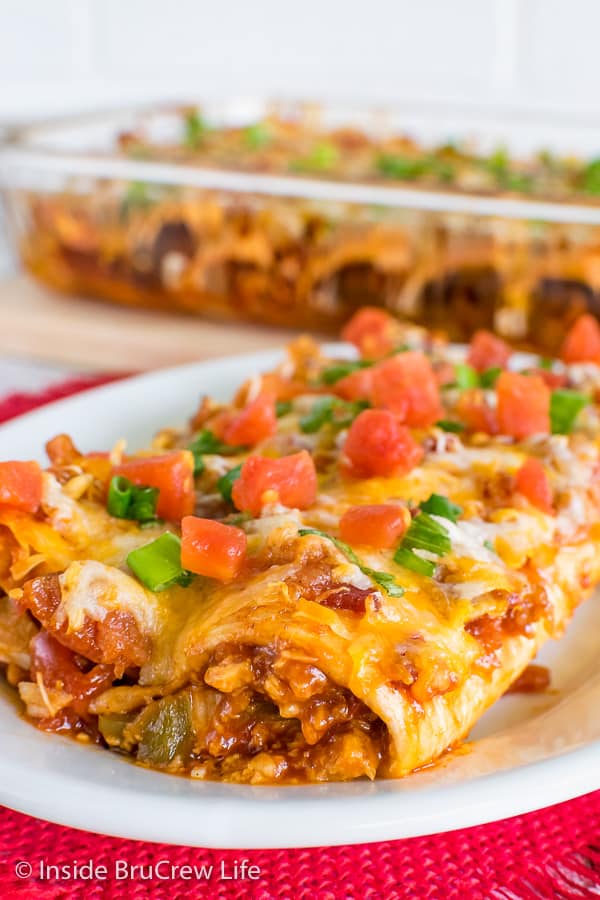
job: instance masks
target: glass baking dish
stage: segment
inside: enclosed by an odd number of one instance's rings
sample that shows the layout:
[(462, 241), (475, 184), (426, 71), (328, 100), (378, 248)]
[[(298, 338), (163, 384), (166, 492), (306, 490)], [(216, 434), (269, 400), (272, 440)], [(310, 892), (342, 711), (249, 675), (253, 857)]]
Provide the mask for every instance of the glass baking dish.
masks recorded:
[(326, 331), (335, 330), (359, 305), (381, 305), (403, 317), (443, 330), (454, 340), (465, 340), (478, 327), (492, 328), (518, 344), (553, 353), (570, 322), (584, 309), (600, 315), (600, 165), (545, 153), (508, 167), (506, 150), (495, 148), (480, 157), (465, 144), (426, 145), (402, 136), (402, 119), (392, 113), (339, 111), (298, 104), (237, 104), (197, 110), (173, 106), (92, 116), (16, 130), (0, 151), (0, 175), (12, 237), (25, 268), (45, 284), (64, 293), (101, 298), (122, 304)]

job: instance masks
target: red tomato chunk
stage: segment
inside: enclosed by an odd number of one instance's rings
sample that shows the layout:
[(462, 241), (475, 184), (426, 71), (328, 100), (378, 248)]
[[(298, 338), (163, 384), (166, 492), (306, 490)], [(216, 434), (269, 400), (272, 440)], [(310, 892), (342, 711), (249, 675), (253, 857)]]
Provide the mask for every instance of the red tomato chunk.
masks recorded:
[(496, 382), (497, 396), (497, 413), (500, 432), (520, 440), (539, 433), (548, 433), (550, 429), (550, 389), (537, 375), (530, 376), (508, 371), (503, 371)]
[(438, 381), (429, 360), (423, 353), (409, 351), (398, 354), (380, 363), (373, 369), (372, 380), (372, 401), (375, 406), (391, 410), (396, 413), (400, 420), (413, 427), (427, 427), (442, 417), (442, 409), (440, 401)]
[(534, 458), (529, 458), (516, 473), (516, 489), (521, 494), (534, 506), (544, 512), (549, 514), (553, 512), (553, 498), (552, 489), (545, 470), (541, 462)]
[(472, 338), (467, 358), (467, 362), (478, 371), (482, 372), (491, 367), (505, 368), (512, 354), (511, 348), (503, 340), (486, 330), (477, 330)]
[(0, 506), (10, 506), (25, 512), (34, 513), (38, 510), (42, 497), (43, 484), (41, 468), (37, 462), (8, 461), (0, 463)]
[(373, 368), (365, 368), (353, 372), (339, 380), (335, 385), (333, 389), (337, 395), (348, 401), (370, 400), (372, 392), (373, 372)]
[(113, 474), (124, 476), (135, 484), (159, 488), (157, 511), (159, 517), (174, 521), (192, 513), (194, 509), (195, 499), (193, 474), (194, 464), (192, 454), (187, 450), (177, 450), (159, 456), (139, 457), (127, 459), (113, 468)]
[(251, 455), (243, 464), (239, 478), (233, 483), (232, 496), (234, 503), (239, 510), (249, 512), (253, 515), (259, 515), (264, 505), (277, 502), (288, 508), (306, 509), (315, 501), (317, 492), (317, 478), (314, 463), (308, 452), (304, 450), (298, 453), (275, 459)]
[(359, 477), (385, 476), (406, 474), (419, 463), (423, 455), (423, 448), (415, 442), (409, 429), (400, 423), (395, 415), (387, 410), (365, 410), (357, 416), (349, 430), (344, 447), (344, 452), (350, 465), (350, 472)]
[(364, 358), (377, 359), (392, 351), (394, 347), (394, 334), (398, 322), (389, 314), (383, 310), (375, 307), (363, 307), (352, 317), (342, 330), (341, 334), (342, 340), (352, 343), (358, 348)]
[(274, 395), (267, 393), (262, 393), (239, 412), (233, 413), (226, 418), (220, 429), (220, 436), (223, 441), (230, 446), (253, 446), (274, 434), (277, 424)]
[(562, 360), (567, 363), (590, 362), (600, 363), (600, 326), (595, 318), (590, 314), (584, 314), (578, 318), (567, 334), (563, 342), (560, 353)]
[(182, 521), (181, 563), (184, 568), (195, 573), (224, 582), (234, 579), (239, 573), (246, 557), (247, 541), (246, 534), (239, 528), (212, 520), (187, 515)]
[(410, 514), (406, 508), (396, 504), (378, 504), (350, 507), (342, 517), (339, 524), (341, 539), (352, 545), (363, 545), (383, 549), (395, 546), (406, 530), (410, 522)]

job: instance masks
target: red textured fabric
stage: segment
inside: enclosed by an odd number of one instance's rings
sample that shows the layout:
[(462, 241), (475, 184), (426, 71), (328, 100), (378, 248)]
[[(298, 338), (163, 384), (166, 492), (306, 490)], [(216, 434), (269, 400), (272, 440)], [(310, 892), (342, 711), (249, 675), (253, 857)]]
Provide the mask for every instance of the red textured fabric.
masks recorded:
[[(474, 828), (413, 839), (348, 847), (267, 851), (219, 851), (122, 840), (53, 825), (0, 808), (0, 897), (4, 900), (102, 900), (126, 900), (196, 898), (254, 900), (541, 900), (600, 897), (600, 791), (538, 812)], [(17, 395), (0, 402), (0, 421), (57, 398), (112, 379), (106, 377), (69, 382), (37, 396)], [(231, 880), (235, 864), (245, 859), (259, 868), (259, 879)], [(178, 874), (179, 866), (204, 867), (204, 877), (187, 880)], [(91, 863), (97, 877), (72, 877), (74, 863), (80, 866)], [(41, 866), (69, 866), (60, 879)], [(132, 873), (132, 865), (144, 867)]]

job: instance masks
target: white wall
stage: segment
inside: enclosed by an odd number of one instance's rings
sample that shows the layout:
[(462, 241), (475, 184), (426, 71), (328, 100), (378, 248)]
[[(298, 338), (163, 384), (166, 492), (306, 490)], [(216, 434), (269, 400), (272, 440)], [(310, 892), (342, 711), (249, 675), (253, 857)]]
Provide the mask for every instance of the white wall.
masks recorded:
[(529, 121), (551, 114), (555, 119), (600, 130), (600, 2), (596, 0), (304, 0), (294, 3), (284, 0), (0, 0), (0, 121), (159, 97), (163, 98), (258, 94), (391, 102), (435, 110), (455, 106), (484, 119), (508, 108)]

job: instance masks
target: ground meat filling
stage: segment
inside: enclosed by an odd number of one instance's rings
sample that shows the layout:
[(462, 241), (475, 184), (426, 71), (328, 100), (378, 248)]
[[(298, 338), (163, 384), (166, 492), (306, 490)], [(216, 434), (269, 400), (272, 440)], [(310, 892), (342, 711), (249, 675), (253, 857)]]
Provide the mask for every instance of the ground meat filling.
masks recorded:
[(117, 716), (100, 717), (100, 729), (109, 745), (135, 754), (138, 760), (150, 766), (191, 773), (197, 777), (249, 783), (318, 781), (350, 779), (363, 776), (373, 778), (386, 753), (388, 732), (380, 719), (348, 690), (334, 683), (303, 654), (290, 648), (271, 648), (223, 645), (214, 652), (200, 680), (177, 693), (152, 702), (118, 729)]
[(544, 619), (551, 627), (552, 619), (552, 607), (545, 589), (540, 584), (538, 588), (525, 594), (509, 594), (508, 608), (502, 616), (483, 615), (465, 625), (465, 629), (481, 643), (482, 653), (477, 662), (477, 668), (484, 670), (501, 666), (501, 652), (504, 640), (519, 635), (532, 636), (536, 623)]

